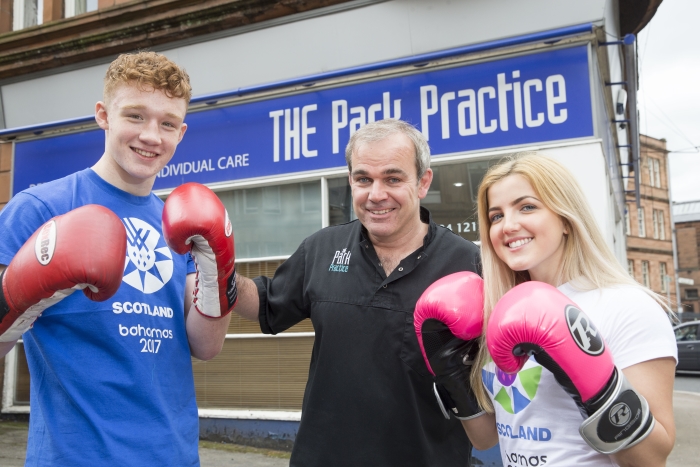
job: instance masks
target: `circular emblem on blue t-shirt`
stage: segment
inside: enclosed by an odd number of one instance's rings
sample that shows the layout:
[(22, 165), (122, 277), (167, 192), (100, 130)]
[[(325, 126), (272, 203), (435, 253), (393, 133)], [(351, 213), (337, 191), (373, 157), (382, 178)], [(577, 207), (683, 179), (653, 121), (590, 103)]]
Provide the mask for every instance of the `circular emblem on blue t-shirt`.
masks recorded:
[(162, 239), (159, 231), (146, 222), (137, 218), (131, 217), (123, 219), (127, 234), (127, 255), (125, 259), (125, 267), (123, 281), (138, 290), (147, 294), (154, 293), (161, 289), (172, 277), (174, 268), (171, 251)]

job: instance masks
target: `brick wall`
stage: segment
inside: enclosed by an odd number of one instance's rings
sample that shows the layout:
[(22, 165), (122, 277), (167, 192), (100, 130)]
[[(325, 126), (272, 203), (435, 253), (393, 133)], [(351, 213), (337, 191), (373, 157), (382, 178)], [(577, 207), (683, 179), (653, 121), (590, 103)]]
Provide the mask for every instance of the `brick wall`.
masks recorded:
[(681, 300), (686, 311), (700, 312), (700, 299), (688, 299), (688, 289), (700, 290), (700, 221), (695, 222), (685, 222), (676, 224), (678, 257), (679, 265), (679, 276), (685, 278), (694, 280), (695, 284), (693, 286), (681, 284)]
[(677, 224), (677, 243), (678, 253), (679, 269), (698, 268), (699, 264), (698, 257), (696, 228), (692, 226), (688, 227), (683, 224)]

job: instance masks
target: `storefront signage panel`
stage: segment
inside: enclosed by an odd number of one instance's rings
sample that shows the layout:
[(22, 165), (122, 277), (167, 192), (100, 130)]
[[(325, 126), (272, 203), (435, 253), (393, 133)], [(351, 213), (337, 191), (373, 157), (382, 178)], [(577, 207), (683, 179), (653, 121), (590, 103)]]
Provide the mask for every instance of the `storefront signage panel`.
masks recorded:
[[(587, 49), (586, 45), (494, 61), (425, 72), (197, 112), (187, 116), (188, 130), (174, 157), (159, 173), (155, 183), (155, 189), (171, 188), (188, 181), (213, 183), (345, 166), (344, 149), (351, 134), (366, 123), (387, 117), (400, 118), (414, 124), (427, 136), (434, 156), (485, 149), (591, 136), (593, 132)], [(14, 192), (60, 177), (79, 169), (93, 165), (104, 150), (103, 131), (95, 130), (87, 132), (18, 143), (15, 150)]]

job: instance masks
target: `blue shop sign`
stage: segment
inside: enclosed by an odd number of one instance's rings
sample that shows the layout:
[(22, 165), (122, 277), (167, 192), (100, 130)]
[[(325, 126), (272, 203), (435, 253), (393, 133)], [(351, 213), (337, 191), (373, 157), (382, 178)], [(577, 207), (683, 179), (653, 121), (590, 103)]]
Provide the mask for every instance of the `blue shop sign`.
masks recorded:
[[(341, 167), (345, 166), (344, 149), (351, 134), (366, 123), (388, 117), (403, 119), (417, 126), (428, 138), (433, 156), (593, 136), (593, 120), (591, 104), (587, 44), (498, 60), (381, 79), (195, 112), (187, 115), (188, 130), (175, 155), (157, 176), (154, 189), (173, 188), (185, 182), (213, 183)], [(14, 166), (14, 194), (34, 184), (46, 182), (93, 165), (105, 150), (103, 130), (92, 130), (80, 133), (56, 136), (16, 144)]]

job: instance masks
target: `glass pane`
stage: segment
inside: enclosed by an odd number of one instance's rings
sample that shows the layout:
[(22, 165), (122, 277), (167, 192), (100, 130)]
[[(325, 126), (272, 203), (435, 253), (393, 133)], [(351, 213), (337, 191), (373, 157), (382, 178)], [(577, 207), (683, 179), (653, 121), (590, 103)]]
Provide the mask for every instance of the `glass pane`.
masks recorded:
[(321, 209), (320, 182), (311, 182), (301, 184), (302, 196), (301, 198), (302, 202), (302, 211), (306, 213), (320, 213)]
[(88, 0), (84, 3), (86, 3), (86, 10), (87, 12), (96, 11), (98, 8), (98, 0)]
[(356, 219), (352, 205), (351, 191), (347, 176), (341, 178), (329, 179), (327, 182), (328, 186), (329, 212), (329, 225), (337, 225), (349, 222)]
[(30, 27), (39, 24), (38, 19), (38, 0), (24, 0), (24, 27)]
[(77, 15), (82, 14), (88, 11), (87, 8), (86, 0), (74, 0), (75, 4), (75, 15)]
[(13, 404), (17, 406), (20, 405), (29, 405), (30, 397), (30, 377), (29, 370), (24, 347), (22, 343), (18, 343), (16, 346), (17, 357), (16, 364), (16, 371), (15, 394)]
[(498, 159), (485, 161), (463, 162), (432, 167), (434, 174), (433, 181), (426, 197), (422, 200), (421, 204), (431, 211), (433, 219), (437, 224), (443, 225), (464, 238), (473, 241), (478, 241), (478, 219), (476, 202), (479, 184), (489, 167), (497, 163)]
[[(497, 163), (498, 159), (486, 161), (464, 162), (432, 167), (434, 174), (433, 181), (426, 197), (421, 201), (421, 205), (430, 210), (435, 222), (449, 228), (456, 233), (469, 240), (474, 241), (478, 240), (478, 223), (476, 211), (476, 201), (479, 185), (488, 168)], [(336, 225), (356, 219), (352, 206), (351, 192), (347, 177), (328, 180), (329, 202), (329, 225)]]
[(675, 330), (676, 340), (679, 341), (693, 341), (697, 340), (697, 331), (698, 325), (690, 325), (688, 326), (684, 326), (679, 328)]
[(234, 230), (236, 254), (238, 259), (288, 255), (292, 254), (304, 239), (321, 228), (321, 198), (320, 181), (301, 184), (292, 184), (259, 188), (235, 190), (217, 193), (228, 211)]

